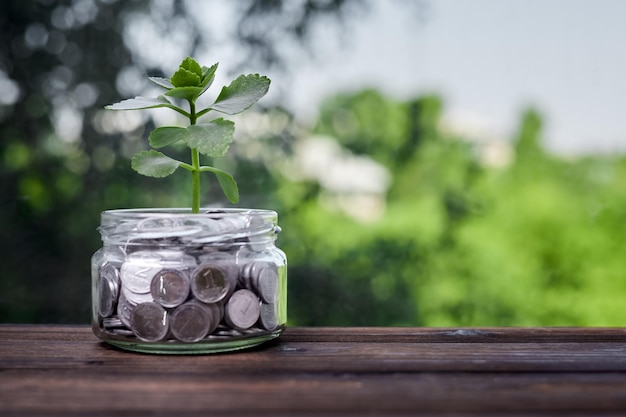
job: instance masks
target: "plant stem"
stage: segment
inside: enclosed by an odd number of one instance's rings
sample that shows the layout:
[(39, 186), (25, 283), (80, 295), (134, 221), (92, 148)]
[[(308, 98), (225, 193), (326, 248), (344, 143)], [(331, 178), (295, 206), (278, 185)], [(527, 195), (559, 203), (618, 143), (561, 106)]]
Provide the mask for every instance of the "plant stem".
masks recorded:
[(200, 186), (199, 153), (195, 148), (191, 150), (192, 160), (192, 166), (195, 168), (192, 172), (192, 213), (199, 213), (200, 205)]
[[(192, 213), (199, 213), (200, 209), (200, 162), (199, 153), (196, 148), (191, 148), (191, 157), (193, 170), (192, 171)], [(197, 116), (195, 110), (195, 103), (193, 100), (189, 100), (190, 109), (190, 113), (189, 117), (190, 125), (196, 124)]]

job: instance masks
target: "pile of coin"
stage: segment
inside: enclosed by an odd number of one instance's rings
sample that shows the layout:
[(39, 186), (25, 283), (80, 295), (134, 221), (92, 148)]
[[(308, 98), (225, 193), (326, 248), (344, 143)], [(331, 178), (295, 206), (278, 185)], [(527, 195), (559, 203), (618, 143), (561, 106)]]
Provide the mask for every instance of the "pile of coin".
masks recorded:
[(279, 295), (279, 268), (275, 263), (257, 259), (248, 252), (252, 251), (244, 245), (236, 249), (201, 251), (197, 254), (191, 255), (182, 250), (161, 249), (157, 250), (138, 250), (127, 254), (124, 260), (107, 260), (99, 267), (97, 281), (97, 310), (100, 324), (104, 331), (113, 335), (138, 338), (143, 341), (156, 342), (170, 340), (189, 343), (215, 338), (222, 338), (275, 330), (279, 325), (277, 306)]

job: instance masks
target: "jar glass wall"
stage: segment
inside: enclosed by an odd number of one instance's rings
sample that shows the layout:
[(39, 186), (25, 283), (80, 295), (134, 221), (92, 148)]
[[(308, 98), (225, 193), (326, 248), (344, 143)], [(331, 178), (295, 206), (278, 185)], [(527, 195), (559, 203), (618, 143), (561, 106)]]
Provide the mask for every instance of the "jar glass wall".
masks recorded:
[(127, 350), (151, 353), (208, 353), (235, 350), (257, 345), (280, 335), (284, 330), (287, 319), (287, 268), (286, 255), (274, 245), (279, 229), (276, 212), (265, 210), (231, 209), (207, 210), (195, 215), (184, 209), (150, 210), (111, 210), (102, 213), (100, 231), (104, 245), (92, 256), (92, 325), (95, 335), (105, 342)]

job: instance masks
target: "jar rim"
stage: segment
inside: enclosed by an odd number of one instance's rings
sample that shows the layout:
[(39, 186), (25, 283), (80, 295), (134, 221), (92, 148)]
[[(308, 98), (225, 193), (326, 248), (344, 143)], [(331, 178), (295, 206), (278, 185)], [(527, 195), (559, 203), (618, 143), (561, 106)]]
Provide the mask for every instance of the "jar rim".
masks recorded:
[(198, 217), (224, 218), (243, 215), (253, 215), (265, 218), (274, 218), (278, 216), (276, 211), (265, 209), (237, 208), (201, 208), (199, 213), (194, 213), (188, 208), (135, 208), (131, 209), (116, 209), (106, 210), (101, 213), (102, 218), (111, 220), (122, 219), (135, 219), (139, 220), (144, 218), (165, 217)]
[(215, 208), (201, 209), (201, 213), (193, 213), (189, 208), (150, 208), (146, 209), (120, 209), (108, 210), (101, 213), (101, 223), (98, 229), (105, 244), (143, 245), (148, 241), (151, 245), (160, 245), (167, 246), (172, 244), (189, 245), (226, 243), (231, 244), (238, 243), (240, 239), (254, 238), (258, 242), (271, 242), (276, 239), (276, 235), (281, 230), (277, 223), (278, 217), (276, 211), (261, 209), (233, 208)]

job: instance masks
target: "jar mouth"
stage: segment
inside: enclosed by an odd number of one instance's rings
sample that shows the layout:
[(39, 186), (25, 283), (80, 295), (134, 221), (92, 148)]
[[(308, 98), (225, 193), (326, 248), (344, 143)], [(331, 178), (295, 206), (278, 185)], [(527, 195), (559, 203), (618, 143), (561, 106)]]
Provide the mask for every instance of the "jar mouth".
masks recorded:
[(124, 209), (108, 210), (101, 213), (101, 224), (99, 228), (104, 243), (110, 243), (130, 245), (137, 244), (143, 244), (147, 241), (155, 245), (168, 245), (174, 240), (180, 243), (192, 245), (225, 242), (235, 243), (243, 239), (253, 238), (264, 241), (273, 241), (280, 229), (277, 223), (277, 215), (275, 211), (262, 209), (228, 208), (221, 209), (209, 208), (201, 209), (200, 213), (193, 213), (189, 208), (149, 208), (147, 209)]
[(173, 216), (180, 217), (196, 217), (223, 218), (234, 217), (244, 215), (253, 215), (268, 220), (277, 218), (277, 214), (274, 210), (261, 209), (239, 208), (201, 208), (199, 213), (192, 213), (191, 209), (187, 208), (140, 208), (138, 209), (115, 209), (103, 211), (101, 214), (103, 220), (130, 220), (134, 219), (139, 220), (146, 218), (161, 217), (169, 217)]

